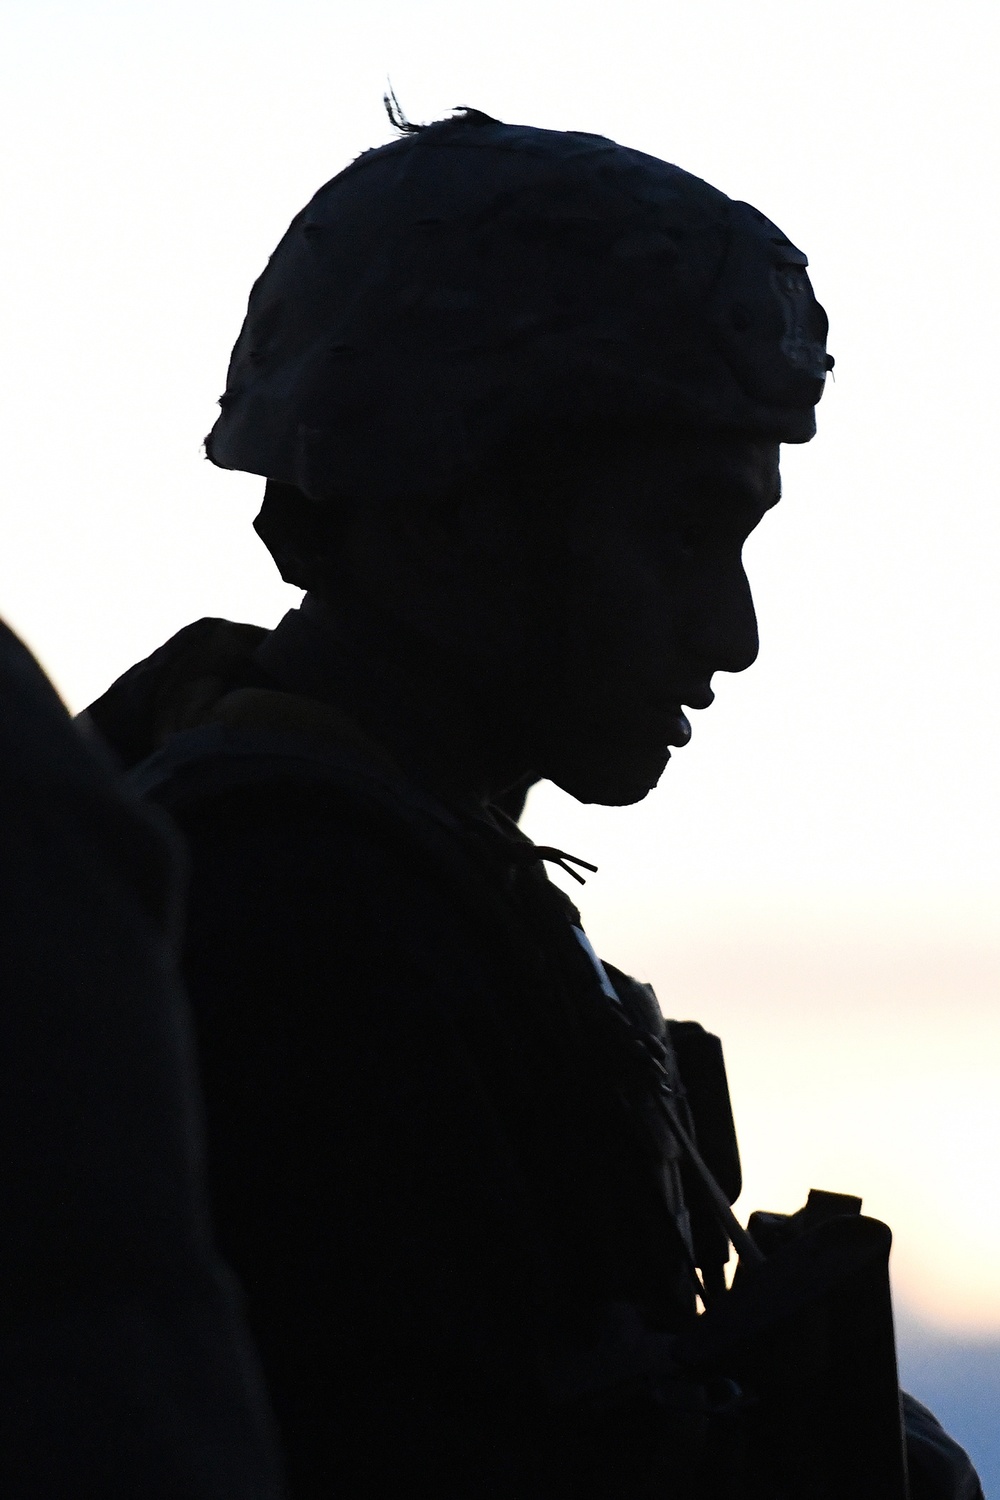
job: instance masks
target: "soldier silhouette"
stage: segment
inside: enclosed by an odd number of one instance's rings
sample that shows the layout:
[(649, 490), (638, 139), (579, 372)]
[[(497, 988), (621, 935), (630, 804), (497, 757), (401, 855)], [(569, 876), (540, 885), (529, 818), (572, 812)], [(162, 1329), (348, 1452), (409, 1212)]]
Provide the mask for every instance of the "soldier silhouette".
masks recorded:
[[(206, 1098), (211, 1198), (224, 1253), (241, 1277), (297, 1496), (431, 1494), (444, 1497), (763, 1496), (742, 1436), (753, 1396), (724, 1370), (700, 1374), (677, 1357), (702, 1300), (727, 1295), (681, 1134), (695, 1131), (722, 1220), (738, 1190), (738, 1162), (718, 1055), (700, 1027), (667, 1028), (651, 994), (593, 956), (575, 910), (546, 878), (543, 862), (582, 863), (526, 840), (512, 820), (530, 783), (545, 776), (580, 800), (620, 805), (641, 800), (691, 733), (687, 712), (711, 704), (713, 673), (748, 668), (759, 644), (740, 548), (779, 496), (779, 444), (809, 440), (830, 360), (804, 257), (764, 216), (675, 167), (594, 135), (511, 126), (468, 109), (424, 128), (394, 116), (400, 135), (335, 176), (295, 219), (253, 290), (207, 456), (267, 479), (257, 528), (285, 578), (307, 594), (273, 631), (203, 619), (123, 677), (88, 712), (147, 796), (173, 812), (191, 856), (185, 972), (194, 1008)], [(920, 1494), (975, 1496), (978, 1486), (964, 1455), (916, 1408), (937, 1475)], [(682, 1113), (664, 1124), (653, 1095)]]

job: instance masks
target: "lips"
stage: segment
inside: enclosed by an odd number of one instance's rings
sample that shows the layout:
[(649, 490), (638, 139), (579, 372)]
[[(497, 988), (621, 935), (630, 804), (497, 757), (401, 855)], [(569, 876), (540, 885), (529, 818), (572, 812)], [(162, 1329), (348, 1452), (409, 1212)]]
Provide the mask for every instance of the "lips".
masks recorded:
[(690, 739), (692, 731), (690, 723), (687, 717), (680, 708), (671, 713), (664, 726), (664, 737), (667, 744), (676, 747), (684, 747)]
[[(664, 725), (664, 737), (667, 744), (679, 748), (685, 746), (691, 738), (692, 728), (689, 720), (681, 705), (677, 704), (669, 708)], [(683, 702), (687, 706), (697, 710), (707, 708), (714, 700), (714, 693), (709, 684), (705, 683), (685, 694)]]

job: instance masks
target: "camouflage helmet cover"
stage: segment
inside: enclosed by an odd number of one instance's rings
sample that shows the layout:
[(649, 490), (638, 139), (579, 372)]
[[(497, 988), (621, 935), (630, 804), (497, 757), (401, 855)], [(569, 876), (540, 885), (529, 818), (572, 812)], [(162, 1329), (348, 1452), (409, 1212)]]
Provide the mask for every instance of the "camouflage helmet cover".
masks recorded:
[(232, 355), (221, 414), (205, 445), (216, 465), (258, 473), (321, 501), (327, 494), (398, 494), (441, 490), (468, 472), (518, 421), (625, 417), (731, 429), (783, 442), (805, 442), (815, 431), (814, 409), (832, 361), (825, 352), (827, 318), (812, 293), (804, 257), (767, 218), (681, 169), (602, 137), (504, 124), (471, 110), (366, 153), (322, 188), (294, 220), (252, 290), (246, 319)]

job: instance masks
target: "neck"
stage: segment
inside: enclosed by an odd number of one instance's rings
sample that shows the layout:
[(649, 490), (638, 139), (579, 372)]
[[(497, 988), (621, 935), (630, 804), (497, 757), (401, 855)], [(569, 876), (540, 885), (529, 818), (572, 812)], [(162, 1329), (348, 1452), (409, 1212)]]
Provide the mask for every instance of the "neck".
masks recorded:
[(509, 715), (505, 714), (500, 691), (477, 679), (434, 642), (352, 597), (321, 598), (308, 593), (299, 609), (288, 613), (255, 654), (258, 664), (278, 685), (339, 707), (409, 775), (426, 790), (448, 804), (477, 810), (500, 799), (511, 786), (531, 779), (530, 768), (514, 748)]

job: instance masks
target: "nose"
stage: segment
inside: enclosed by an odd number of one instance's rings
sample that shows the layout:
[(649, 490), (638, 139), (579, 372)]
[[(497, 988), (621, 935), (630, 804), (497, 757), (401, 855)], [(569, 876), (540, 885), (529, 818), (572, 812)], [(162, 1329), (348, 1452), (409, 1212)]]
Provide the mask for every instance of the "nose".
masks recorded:
[(692, 634), (691, 643), (698, 656), (714, 671), (737, 673), (746, 670), (756, 659), (759, 649), (758, 625), (749, 582), (741, 564), (721, 578), (706, 599)]

